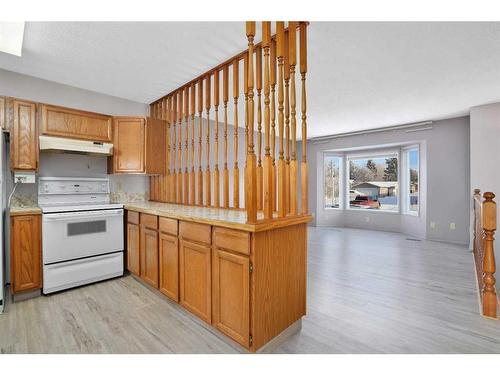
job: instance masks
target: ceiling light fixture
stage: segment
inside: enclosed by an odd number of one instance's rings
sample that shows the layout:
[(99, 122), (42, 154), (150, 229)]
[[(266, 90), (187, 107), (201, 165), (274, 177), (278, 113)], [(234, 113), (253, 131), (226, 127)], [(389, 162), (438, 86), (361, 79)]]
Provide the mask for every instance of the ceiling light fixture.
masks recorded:
[(0, 22), (0, 52), (12, 54), (17, 56), (21, 56), (22, 52), (22, 47), (24, 34), (25, 22)]

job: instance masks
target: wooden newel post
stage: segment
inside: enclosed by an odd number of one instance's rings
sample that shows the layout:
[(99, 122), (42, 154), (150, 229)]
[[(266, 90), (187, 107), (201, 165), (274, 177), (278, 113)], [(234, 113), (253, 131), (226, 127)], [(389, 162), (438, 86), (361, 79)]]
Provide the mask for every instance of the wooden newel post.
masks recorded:
[(495, 194), (487, 192), (483, 194), (484, 201), (483, 204), (483, 219), (484, 241), (483, 275), (483, 288), (482, 293), (483, 311), (483, 315), (494, 318), (497, 318), (497, 308), (498, 302), (495, 287), (495, 283), (496, 281), (494, 275), (496, 268), (493, 242), (496, 229), (496, 204), (494, 200)]
[(247, 214), (247, 223), (253, 223), (257, 222), (257, 162), (254, 149), (254, 115), (253, 86), (254, 82), (253, 61), (253, 51), (254, 47), (253, 43), (253, 39), (255, 35), (255, 21), (247, 21), (246, 26), (246, 32), (248, 40), (248, 117), (248, 141), (247, 156), (246, 175), (247, 175), (245, 188), (247, 192), (246, 196), (249, 201), (245, 203)]

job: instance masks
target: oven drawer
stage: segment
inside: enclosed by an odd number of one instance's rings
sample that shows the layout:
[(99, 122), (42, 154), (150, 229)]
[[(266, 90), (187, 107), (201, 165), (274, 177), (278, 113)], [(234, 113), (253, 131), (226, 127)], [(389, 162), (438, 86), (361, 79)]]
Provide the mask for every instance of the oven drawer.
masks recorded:
[(87, 258), (70, 261), (43, 266), (43, 294), (50, 293), (57, 291), (123, 275), (123, 252), (108, 254)]
[(123, 209), (108, 210), (43, 214), (42, 221), (42, 246), (43, 260), (44, 264), (48, 264), (120, 251), (124, 250), (123, 219)]

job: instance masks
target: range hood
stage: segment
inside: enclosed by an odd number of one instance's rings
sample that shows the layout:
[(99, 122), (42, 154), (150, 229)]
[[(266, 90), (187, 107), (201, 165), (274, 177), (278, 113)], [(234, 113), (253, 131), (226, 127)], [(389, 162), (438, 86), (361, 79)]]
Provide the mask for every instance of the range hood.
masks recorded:
[(40, 151), (54, 151), (73, 152), (85, 154), (104, 155), (113, 155), (113, 144), (100, 142), (79, 140), (74, 139), (41, 135), (39, 138), (39, 145)]

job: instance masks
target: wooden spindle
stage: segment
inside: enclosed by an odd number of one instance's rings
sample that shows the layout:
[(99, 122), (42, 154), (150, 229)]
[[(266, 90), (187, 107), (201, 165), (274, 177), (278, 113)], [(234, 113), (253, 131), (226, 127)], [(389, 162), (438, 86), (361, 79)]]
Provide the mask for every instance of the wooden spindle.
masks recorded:
[(234, 115), (233, 121), (234, 131), (234, 158), (233, 181), (233, 204), (234, 208), (239, 208), (239, 177), (238, 154), (238, 131), (239, 127), (238, 122), (238, 109), (239, 87), (239, 60), (235, 59), (233, 62), (233, 83)]
[(169, 184), (170, 180), (170, 121), (171, 123), (170, 112), (171, 109), (170, 104), (171, 98), (169, 95), (166, 99), (165, 105), (166, 109), (165, 118), (167, 122), (166, 142), (167, 144), (167, 155), (166, 159), (167, 171), (165, 178), (165, 183), (164, 187), (165, 193), (165, 201), (169, 203), (170, 195), (169, 197), (170, 192), (170, 188)]
[(269, 96), (270, 92), (270, 53), (271, 31), (271, 23), (268, 21), (262, 21), (262, 46), (264, 50), (264, 123), (265, 145), (265, 151), (262, 181), (263, 187), (263, 201), (264, 219), (268, 220), (272, 218), (273, 213), (272, 198), (272, 160), (270, 150), (270, 100)]
[(482, 212), (483, 216), (484, 246), (483, 263), (483, 286), (482, 293), (483, 315), (494, 318), (497, 318), (498, 301), (495, 286), (496, 281), (494, 275), (496, 270), (494, 248), (494, 236), (496, 229), (496, 221), (497, 215), (496, 208), (496, 204), (494, 200), (495, 194), (491, 192), (486, 192), (482, 195), (484, 199)]
[(246, 202), (247, 220), (248, 223), (255, 223), (257, 220), (257, 197), (256, 158), (254, 147), (254, 80), (253, 59), (254, 47), (255, 25), (255, 21), (246, 21), (246, 31), (248, 42), (248, 117), (248, 135), (247, 162), (247, 173), (246, 186), (248, 202)]
[(271, 42), (270, 57), (270, 71), (271, 101), (270, 105), (271, 127), (271, 146), (272, 168), (272, 189), (271, 198), (273, 210), (274, 212), (277, 208), (277, 179), (276, 152), (276, 101), (275, 97), (276, 77), (277, 66), (276, 51), (276, 40), (272, 38)]
[(219, 121), (218, 117), (219, 95), (219, 71), (215, 69), (214, 74), (214, 111), (215, 129), (214, 134), (215, 148), (215, 152), (214, 159), (215, 157), (214, 172), (214, 206), (218, 208), (220, 207), (220, 186), (219, 163), (219, 139), (218, 141), (219, 133)]
[(184, 87), (184, 113), (185, 121), (185, 140), (184, 147), (185, 151), (184, 160), (184, 172), (183, 193), (183, 204), (188, 204), (189, 202), (189, 157), (188, 153), (189, 137), (189, 86)]
[(300, 61), (301, 83), (301, 112), (302, 114), (301, 119), (302, 135), (301, 139), (302, 149), (301, 174), (301, 211), (304, 215), (308, 213), (308, 175), (307, 152), (307, 121), (306, 110), (307, 106), (306, 95), (306, 84), (307, 62), (307, 24), (304, 22), (300, 22)]
[(203, 105), (203, 78), (201, 78), (198, 83), (198, 112), (199, 118), (198, 141), (198, 164), (199, 170), (198, 168), (197, 187), (197, 203), (199, 206), (203, 206), (203, 182), (202, 159), (202, 125), (203, 121), (202, 117)]
[(227, 107), (229, 91), (229, 67), (227, 64), (223, 69), (223, 93), (224, 115), (224, 158), (223, 181), (223, 208), (229, 208), (229, 181), (228, 158), (228, 111)]
[(190, 193), (189, 204), (194, 206), (195, 202), (195, 193), (196, 195), (195, 188), (195, 143), (194, 139), (195, 129), (195, 100), (196, 96), (195, 89), (195, 84), (194, 81), (191, 85), (191, 99), (190, 104), (191, 126), (191, 163), (190, 184), (189, 182), (190, 188)]
[[(244, 99), (244, 114), (245, 136), (245, 145), (244, 147), (245, 155), (247, 154), (248, 144), (248, 53), (246, 53), (244, 57), (244, 61), (243, 68), (244, 66), (243, 79), (244, 83), (243, 87)], [(247, 205), (248, 199), (247, 194), (248, 190), (246, 189), (247, 183), (247, 169), (246, 171), (247, 163), (247, 157), (245, 157), (244, 172), (244, 199), (245, 205)]]
[(295, 76), (296, 54), (296, 34), (297, 22), (289, 22), (288, 37), (289, 50), (284, 52), (289, 54), (290, 76), (290, 104), (291, 146), (290, 173), (289, 192), (290, 190), (289, 201), (290, 205), (289, 208), (290, 214), (295, 215), (297, 214), (297, 179), (298, 175), (296, 155), (296, 93)]
[(173, 143), (172, 151), (173, 163), (173, 173), (171, 177), (171, 190), (172, 194), (171, 199), (172, 203), (177, 203), (177, 157), (176, 153), (177, 147), (176, 145), (177, 141), (177, 133), (176, 129), (177, 117), (177, 93), (174, 93), (173, 96), (172, 112), (173, 124), (173, 135), (172, 139)]
[(210, 158), (210, 118), (211, 96), (211, 76), (210, 74), (206, 77), (205, 96), (206, 122), (207, 125), (206, 130), (206, 163), (205, 184), (206, 206), (210, 207), (212, 202), (211, 197), (211, 181)]
[(284, 148), (284, 104), (283, 69), (284, 59), (283, 61), (284, 53), (284, 22), (280, 21), (276, 22), (277, 48), (278, 70), (278, 122), (279, 144), (278, 176), (278, 184), (277, 188), (278, 202), (278, 217), (285, 217), (286, 213), (285, 198), (285, 171)]
[(262, 211), (263, 207), (263, 201), (262, 197), (263, 191), (263, 178), (262, 155), (262, 111), (261, 102), (262, 80), (262, 49), (259, 45), (255, 50), (256, 56), (256, 80), (257, 102), (257, 170), (256, 174), (257, 178), (257, 209)]
[(182, 203), (183, 193), (182, 195), (183, 189), (182, 158), (182, 133), (183, 111), (183, 90), (181, 89), (178, 93), (178, 124), (179, 129), (178, 152), (178, 163), (177, 186), (177, 197), (176, 202), (180, 204)]
[(284, 96), (284, 104), (285, 126), (285, 193), (285, 210), (288, 215), (290, 208), (290, 139), (290, 96), (289, 87), (290, 75), (289, 52), (289, 34), (287, 30), (284, 35), (284, 47), (283, 51), (284, 55), (284, 83), (285, 87)]

